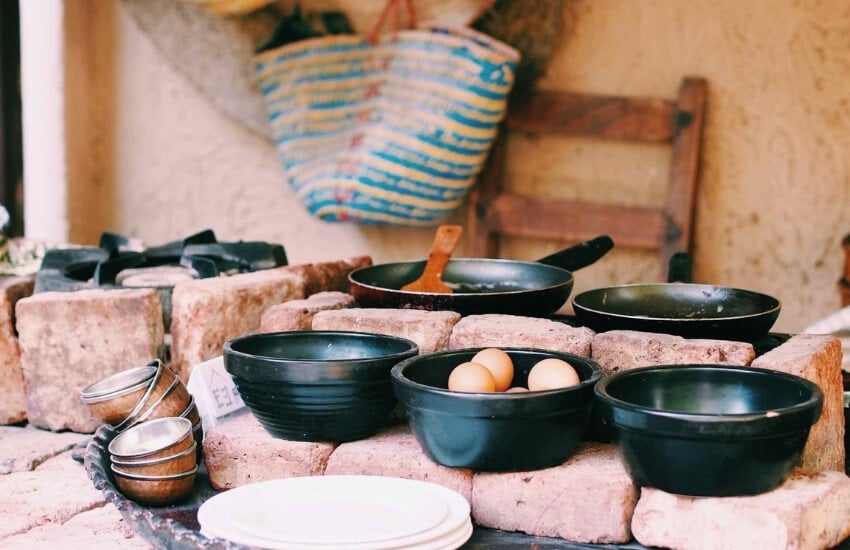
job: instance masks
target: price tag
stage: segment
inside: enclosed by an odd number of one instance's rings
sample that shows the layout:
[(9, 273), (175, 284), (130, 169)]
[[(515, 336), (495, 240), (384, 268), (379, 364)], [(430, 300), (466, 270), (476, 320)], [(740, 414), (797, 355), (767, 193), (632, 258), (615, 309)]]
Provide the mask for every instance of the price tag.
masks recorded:
[(195, 365), (189, 378), (187, 388), (194, 398), (205, 429), (215, 426), (223, 419), (232, 416), (246, 407), (231, 377), (225, 368), (222, 355)]

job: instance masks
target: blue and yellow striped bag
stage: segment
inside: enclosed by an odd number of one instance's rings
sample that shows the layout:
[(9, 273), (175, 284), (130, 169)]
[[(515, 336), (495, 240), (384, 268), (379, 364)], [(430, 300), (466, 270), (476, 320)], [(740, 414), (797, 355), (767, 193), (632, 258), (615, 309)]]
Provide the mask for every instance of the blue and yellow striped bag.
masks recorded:
[(436, 225), (458, 208), (482, 168), (505, 112), (519, 54), (511, 47), (473, 29), (431, 26), (394, 32), (375, 42), (357, 35), (332, 35), (291, 43), (255, 56), (255, 69), (283, 169), (291, 187), (310, 212), (322, 220), (414, 226)]

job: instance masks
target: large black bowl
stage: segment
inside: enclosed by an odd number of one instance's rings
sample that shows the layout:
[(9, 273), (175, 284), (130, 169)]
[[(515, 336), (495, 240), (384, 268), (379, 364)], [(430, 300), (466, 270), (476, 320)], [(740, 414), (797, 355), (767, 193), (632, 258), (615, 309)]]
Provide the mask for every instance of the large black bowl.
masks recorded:
[(766, 369), (708, 365), (665, 365), (621, 371), (602, 380), (595, 388), (602, 413), (607, 420), (612, 440), (632, 477), (639, 485), (654, 487), (671, 493), (694, 496), (738, 496), (762, 493), (778, 487), (799, 461), (812, 424), (819, 418), (824, 395), (817, 385), (800, 377)]
[(565, 360), (577, 370), (581, 381), (578, 385), (563, 389), (518, 393), (474, 393), (449, 391), (447, 387), (449, 374), (455, 366), (471, 359), (481, 348), (440, 352), (407, 359), (394, 367), (391, 374), (396, 395), (402, 404), (412, 431), (423, 450), (433, 460), (445, 466), (470, 468), (479, 471), (516, 471), (540, 469), (561, 464), (574, 453), (588, 422), (594, 398), (593, 386), (602, 376), (602, 368), (590, 359), (570, 354), (526, 348), (505, 348), (515, 365), (514, 386), (525, 386), (528, 373), (533, 365), (543, 359), (553, 357)]
[(225, 367), (232, 377), (240, 396), (265, 429), (274, 436), (290, 440), (343, 442), (365, 438), (373, 434), (386, 424), (390, 412), (396, 404), (390, 379), (390, 369), (397, 363), (418, 353), (418, 346), (410, 340), (387, 335), (341, 331), (298, 331), (249, 335), (228, 341), (223, 350)]

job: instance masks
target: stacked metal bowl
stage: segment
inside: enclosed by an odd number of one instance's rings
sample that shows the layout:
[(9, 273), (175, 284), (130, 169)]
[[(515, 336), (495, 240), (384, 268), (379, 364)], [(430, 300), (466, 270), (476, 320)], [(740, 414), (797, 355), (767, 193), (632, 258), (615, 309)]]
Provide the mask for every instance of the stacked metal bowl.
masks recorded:
[(137, 424), (116, 436), (108, 445), (110, 456), (110, 468), (118, 488), (128, 497), (142, 504), (160, 506), (175, 503), (186, 497), (191, 491), (198, 468), (198, 444), (193, 438), (191, 421), (181, 417), (166, 417)]
[(190, 420), (194, 439), (201, 445), (203, 435), (201, 419), (193, 398), (183, 383), (170, 368), (157, 358), (144, 366), (130, 368), (109, 376), (81, 390), (80, 395), (83, 402), (94, 416), (120, 432), (147, 421), (169, 417), (182, 417)]
[(119, 433), (109, 445), (112, 474), (119, 489), (127, 496), (143, 504), (162, 505), (179, 501), (191, 490), (202, 454), (203, 429), (199, 412), (193, 398), (177, 375), (161, 361), (156, 358), (146, 365), (127, 369), (109, 376), (82, 389), (79, 396), (95, 417), (114, 428)]

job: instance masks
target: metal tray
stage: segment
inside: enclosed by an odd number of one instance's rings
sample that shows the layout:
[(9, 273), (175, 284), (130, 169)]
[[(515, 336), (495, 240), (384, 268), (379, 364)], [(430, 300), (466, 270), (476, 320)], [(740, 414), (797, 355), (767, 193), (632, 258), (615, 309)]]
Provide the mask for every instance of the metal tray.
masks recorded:
[[(175, 550), (200, 550), (205, 549), (242, 550), (250, 547), (220, 539), (208, 538), (200, 533), (197, 518), (197, 510), (205, 500), (218, 493), (210, 484), (207, 472), (203, 465), (199, 468), (193, 491), (185, 501), (175, 505), (164, 507), (144, 507), (125, 497), (115, 487), (109, 465), (108, 444), (117, 433), (109, 425), (103, 425), (95, 433), (86, 447), (83, 459), (86, 471), (95, 488), (102, 492), (106, 500), (115, 506), (132, 529), (156, 548)], [(598, 545), (574, 543), (561, 539), (535, 536), (476, 527), (470, 540), (464, 545), (463, 549), (480, 550), (496, 548), (503, 550), (515, 549), (544, 550), (618, 549), (629, 550), (646, 549), (636, 542), (620, 545)]]

